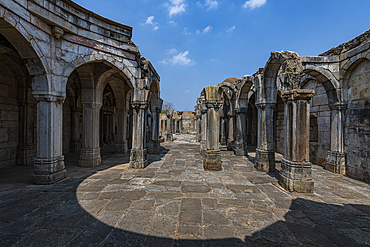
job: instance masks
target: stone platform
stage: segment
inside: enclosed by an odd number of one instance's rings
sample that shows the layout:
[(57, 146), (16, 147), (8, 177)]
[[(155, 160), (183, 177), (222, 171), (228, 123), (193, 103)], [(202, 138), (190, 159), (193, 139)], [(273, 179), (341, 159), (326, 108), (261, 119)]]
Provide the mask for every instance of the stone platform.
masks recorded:
[[(254, 153), (250, 152), (248, 157), (235, 156), (231, 151), (226, 151), (226, 147), (221, 148), (222, 164), (223, 171), (203, 171), (203, 159), (199, 154), (199, 144), (194, 142), (195, 136), (185, 135), (174, 135), (174, 143), (162, 143), (162, 152), (159, 156), (148, 155), (149, 166), (143, 170), (129, 169), (129, 155), (118, 155), (102, 148), (102, 165), (94, 168), (83, 168), (77, 166), (78, 155), (66, 155), (65, 161), (68, 172), (67, 179), (53, 185), (31, 185), (32, 167), (14, 167), (0, 170), (0, 246), (180, 246), (297, 246), (353, 246), (370, 245), (370, 185), (341, 175), (331, 173), (318, 166), (313, 166), (313, 176), (315, 183), (315, 192), (311, 194), (287, 193), (278, 184), (278, 172), (266, 173), (257, 171), (253, 166)], [(279, 170), (279, 160), (276, 165)]]

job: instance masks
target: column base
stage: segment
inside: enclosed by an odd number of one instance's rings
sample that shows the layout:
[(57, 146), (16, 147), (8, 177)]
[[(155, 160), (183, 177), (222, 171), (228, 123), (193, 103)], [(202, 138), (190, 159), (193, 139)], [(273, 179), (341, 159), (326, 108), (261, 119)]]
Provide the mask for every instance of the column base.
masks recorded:
[(160, 141), (158, 140), (151, 140), (150, 142), (149, 140), (148, 147), (148, 153), (151, 154), (159, 154), (160, 152)]
[(244, 143), (240, 143), (236, 142), (235, 147), (234, 154), (237, 156), (247, 156), (248, 154), (247, 149), (247, 145)]
[(275, 155), (274, 151), (269, 151), (257, 149), (256, 150), (255, 165), (254, 165), (257, 170), (265, 172), (271, 172), (275, 171)]
[(33, 183), (43, 185), (52, 184), (57, 182), (65, 178), (66, 178), (67, 171), (66, 171), (64, 163), (64, 156), (59, 156), (61, 157), (57, 157), (49, 159), (44, 159), (36, 158), (34, 162), (35, 169), (35, 173), (32, 175), (32, 179)]
[(235, 141), (231, 141), (229, 142), (228, 140), (227, 145), (227, 150), (230, 151), (234, 151), (235, 149)]
[(100, 147), (99, 148), (91, 149), (82, 149), (79, 160), (78, 165), (78, 166), (83, 167), (95, 167), (100, 165), (101, 164)]
[(345, 166), (346, 160), (345, 153), (335, 152), (328, 151), (326, 156), (326, 160), (324, 164), (324, 168), (329, 171), (336, 173), (345, 175)]
[(115, 147), (114, 151), (115, 153), (119, 153), (124, 154), (128, 152), (127, 141), (122, 141), (124, 142), (117, 142), (115, 143)]
[(314, 193), (314, 182), (312, 179), (312, 170), (310, 162), (295, 162), (287, 160), (283, 158), (281, 162), (281, 170), (279, 176), (279, 184), (286, 190), (290, 192), (309, 193)]
[(220, 151), (210, 150), (206, 150), (205, 153), (205, 157), (204, 164), (203, 166), (204, 170), (216, 171), (220, 171), (222, 170), (221, 153)]
[(173, 140), (173, 134), (166, 134), (166, 141), (168, 142), (172, 142)]
[(139, 169), (143, 169), (148, 165), (147, 154), (147, 149), (131, 149), (130, 162), (130, 167), (133, 168)]
[(200, 150), (199, 151), (200, 155), (205, 155), (206, 149), (206, 142), (205, 141), (201, 141), (200, 144)]

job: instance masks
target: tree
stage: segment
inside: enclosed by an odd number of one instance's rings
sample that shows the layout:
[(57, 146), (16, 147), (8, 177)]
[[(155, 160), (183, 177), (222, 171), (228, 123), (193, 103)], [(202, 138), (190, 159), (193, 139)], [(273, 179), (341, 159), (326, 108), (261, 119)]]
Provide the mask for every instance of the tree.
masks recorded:
[(171, 102), (165, 101), (164, 100), (162, 107), (162, 111), (164, 111), (169, 109), (173, 109), (174, 111), (174, 106)]

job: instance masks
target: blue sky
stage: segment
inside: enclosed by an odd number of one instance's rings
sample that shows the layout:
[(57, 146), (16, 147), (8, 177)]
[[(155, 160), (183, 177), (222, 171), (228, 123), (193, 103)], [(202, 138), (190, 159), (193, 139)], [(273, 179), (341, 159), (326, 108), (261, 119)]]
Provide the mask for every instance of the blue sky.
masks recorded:
[(75, 2), (105, 17), (133, 27), (133, 41), (139, 48), (142, 55), (151, 61), (161, 77), (161, 98), (174, 104), (176, 110), (193, 110), (202, 89), (207, 86), (217, 84), (229, 77), (236, 77), (240, 78), (248, 74), (252, 74), (265, 65), (272, 50), (287, 50), (294, 51), (301, 55), (317, 55), (345, 42), (370, 29), (370, 0), (274, 0), (198, 0), (193, 1), (187, 0), (76, 0)]

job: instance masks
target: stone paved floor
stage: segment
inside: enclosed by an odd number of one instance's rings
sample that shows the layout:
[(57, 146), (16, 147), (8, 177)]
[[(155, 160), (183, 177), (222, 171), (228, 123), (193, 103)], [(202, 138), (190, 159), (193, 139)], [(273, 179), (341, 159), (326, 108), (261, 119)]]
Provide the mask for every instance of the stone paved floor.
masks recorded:
[(253, 152), (249, 158), (233, 156), (231, 152), (222, 151), (223, 172), (207, 172), (202, 170), (202, 159), (198, 152), (199, 146), (191, 136), (175, 136), (176, 140), (172, 143), (162, 143), (164, 148), (160, 156), (150, 156), (150, 165), (144, 170), (128, 169), (129, 156), (112, 154), (108, 150), (102, 152), (104, 159), (103, 166), (89, 169), (75, 166), (78, 155), (66, 155), (68, 179), (51, 186), (32, 185), (30, 181), (31, 167), (19, 167), (8, 169), (0, 169), (0, 246), (176, 246), (319, 246), (351, 246), (370, 245), (370, 185), (350, 178), (328, 172), (317, 166), (312, 167), (315, 184), (315, 194), (304, 194), (288, 193), (282, 190), (277, 183), (278, 173), (264, 173), (256, 171), (253, 166)]

